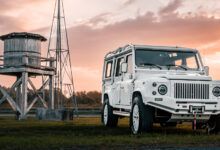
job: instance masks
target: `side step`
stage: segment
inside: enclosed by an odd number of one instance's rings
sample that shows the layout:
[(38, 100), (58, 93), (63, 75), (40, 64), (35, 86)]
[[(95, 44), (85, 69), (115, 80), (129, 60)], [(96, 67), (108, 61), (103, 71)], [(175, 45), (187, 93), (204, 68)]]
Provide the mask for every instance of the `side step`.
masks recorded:
[(130, 116), (130, 113), (129, 112), (119, 111), (114, 110), (113, 113), (115, 115), (123, 116), (128, 117)]

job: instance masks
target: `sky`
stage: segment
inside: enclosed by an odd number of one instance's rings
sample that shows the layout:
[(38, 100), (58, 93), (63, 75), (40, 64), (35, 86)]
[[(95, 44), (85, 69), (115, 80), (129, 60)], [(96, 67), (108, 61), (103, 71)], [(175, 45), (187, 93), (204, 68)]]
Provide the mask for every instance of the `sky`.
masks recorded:
[[(218, 0), (163, 0), (63, 0), (65, 11), (66, 21), (69, 41), (73, 75), (76, 91), (87, 91), (96, 90), (101, 91), (102, 79), (103, 60), (106, 53), (114, 50), (127, 44), (156, 45), (175, 46), (194, 48), (198, 49), (202, 55), (204, 64), (210, 67), (210, 74), (214, 80), (220, 80), (220, 1)], [(12, 32), (29, 32), (41, 34), (47, 38), (49, 37), (55, 3), (55, 0), (0, 0), (0, 35)], [(13, 83), (14, 78), (5, 77), (1, 76), (0, 85), (9, 86)], [(42, 44), (42, 56), (46, 55), (48, 42)], [(3, 54), (3, 42), (0, 42), (0, 53)]]

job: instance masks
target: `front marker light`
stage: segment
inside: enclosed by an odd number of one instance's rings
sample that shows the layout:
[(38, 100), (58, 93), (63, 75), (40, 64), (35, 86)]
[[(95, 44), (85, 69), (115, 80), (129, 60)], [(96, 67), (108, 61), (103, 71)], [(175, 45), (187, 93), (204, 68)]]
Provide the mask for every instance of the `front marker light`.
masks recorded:
[(212, 89), (214, 90), (212, 92), (215, 97), (219, 97), (220, 95), (220, 87), (216, 87)]
[(166, 85), (160, 85), (158, 88), (158, 92), (162, 95), (168, 94), (167, 93), (168, 89)]
[(153, 82), (152, 86), (155, 87), (157, 86), (157, 83), (155, 82)]

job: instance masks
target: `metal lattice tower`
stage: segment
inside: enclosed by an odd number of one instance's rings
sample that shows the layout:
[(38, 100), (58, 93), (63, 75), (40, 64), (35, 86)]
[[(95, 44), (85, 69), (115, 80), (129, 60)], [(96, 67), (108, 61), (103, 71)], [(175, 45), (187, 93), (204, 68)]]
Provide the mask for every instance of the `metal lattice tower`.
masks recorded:
[(48, 53), (47, 55), (49, 58), (52, 57), (56, 58), (55, 65), (56, 69), (55, 82), (54, 86), (55, 90), (55, 108), (58, 108), (69, 107), (73, 104), (75, 108), (75, 112), (78, 113), (77, 105), (74, 86), (71, 63), (69, 47), (67, 31), (65, 18), (63, 0), (56, 0), (55, 5), (51, 30), (48, 49)]

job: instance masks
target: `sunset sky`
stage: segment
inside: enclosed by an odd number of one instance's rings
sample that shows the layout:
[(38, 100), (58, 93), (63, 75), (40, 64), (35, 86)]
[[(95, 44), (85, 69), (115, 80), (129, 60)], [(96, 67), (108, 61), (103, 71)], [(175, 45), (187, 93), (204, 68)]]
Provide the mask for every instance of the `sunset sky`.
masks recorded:
[[(73, 74), (76, 91), (87, 90), (85, 91), (96, 90), (101, 91), (101, 81), (104, 55), (108, 52), (130, 43), (134, 44), (153, 45), (180, 46), (199, 49), (202, 55), (204, 64), (210, 66), (210, 73), (214, 80), (220, 79), (220, 1), (218, 0), (129, 0), (63, 0), (64, 4), (69, 38)], [(0, 35), (12, 32), (31, 32), (41, 34), (48, 38), (49, 36), (55, 2), (55, 0), (0, 0)], [(7, 77), (1, 77), (0, 84), (5, 86), (12, 84), (12, 80), (6, 83)], [(43, 55), (47, 50), (47, 43), (43, 44)], [(0, 44), (0, 52), (2, 55), (3, 49), (3, 41)]]

